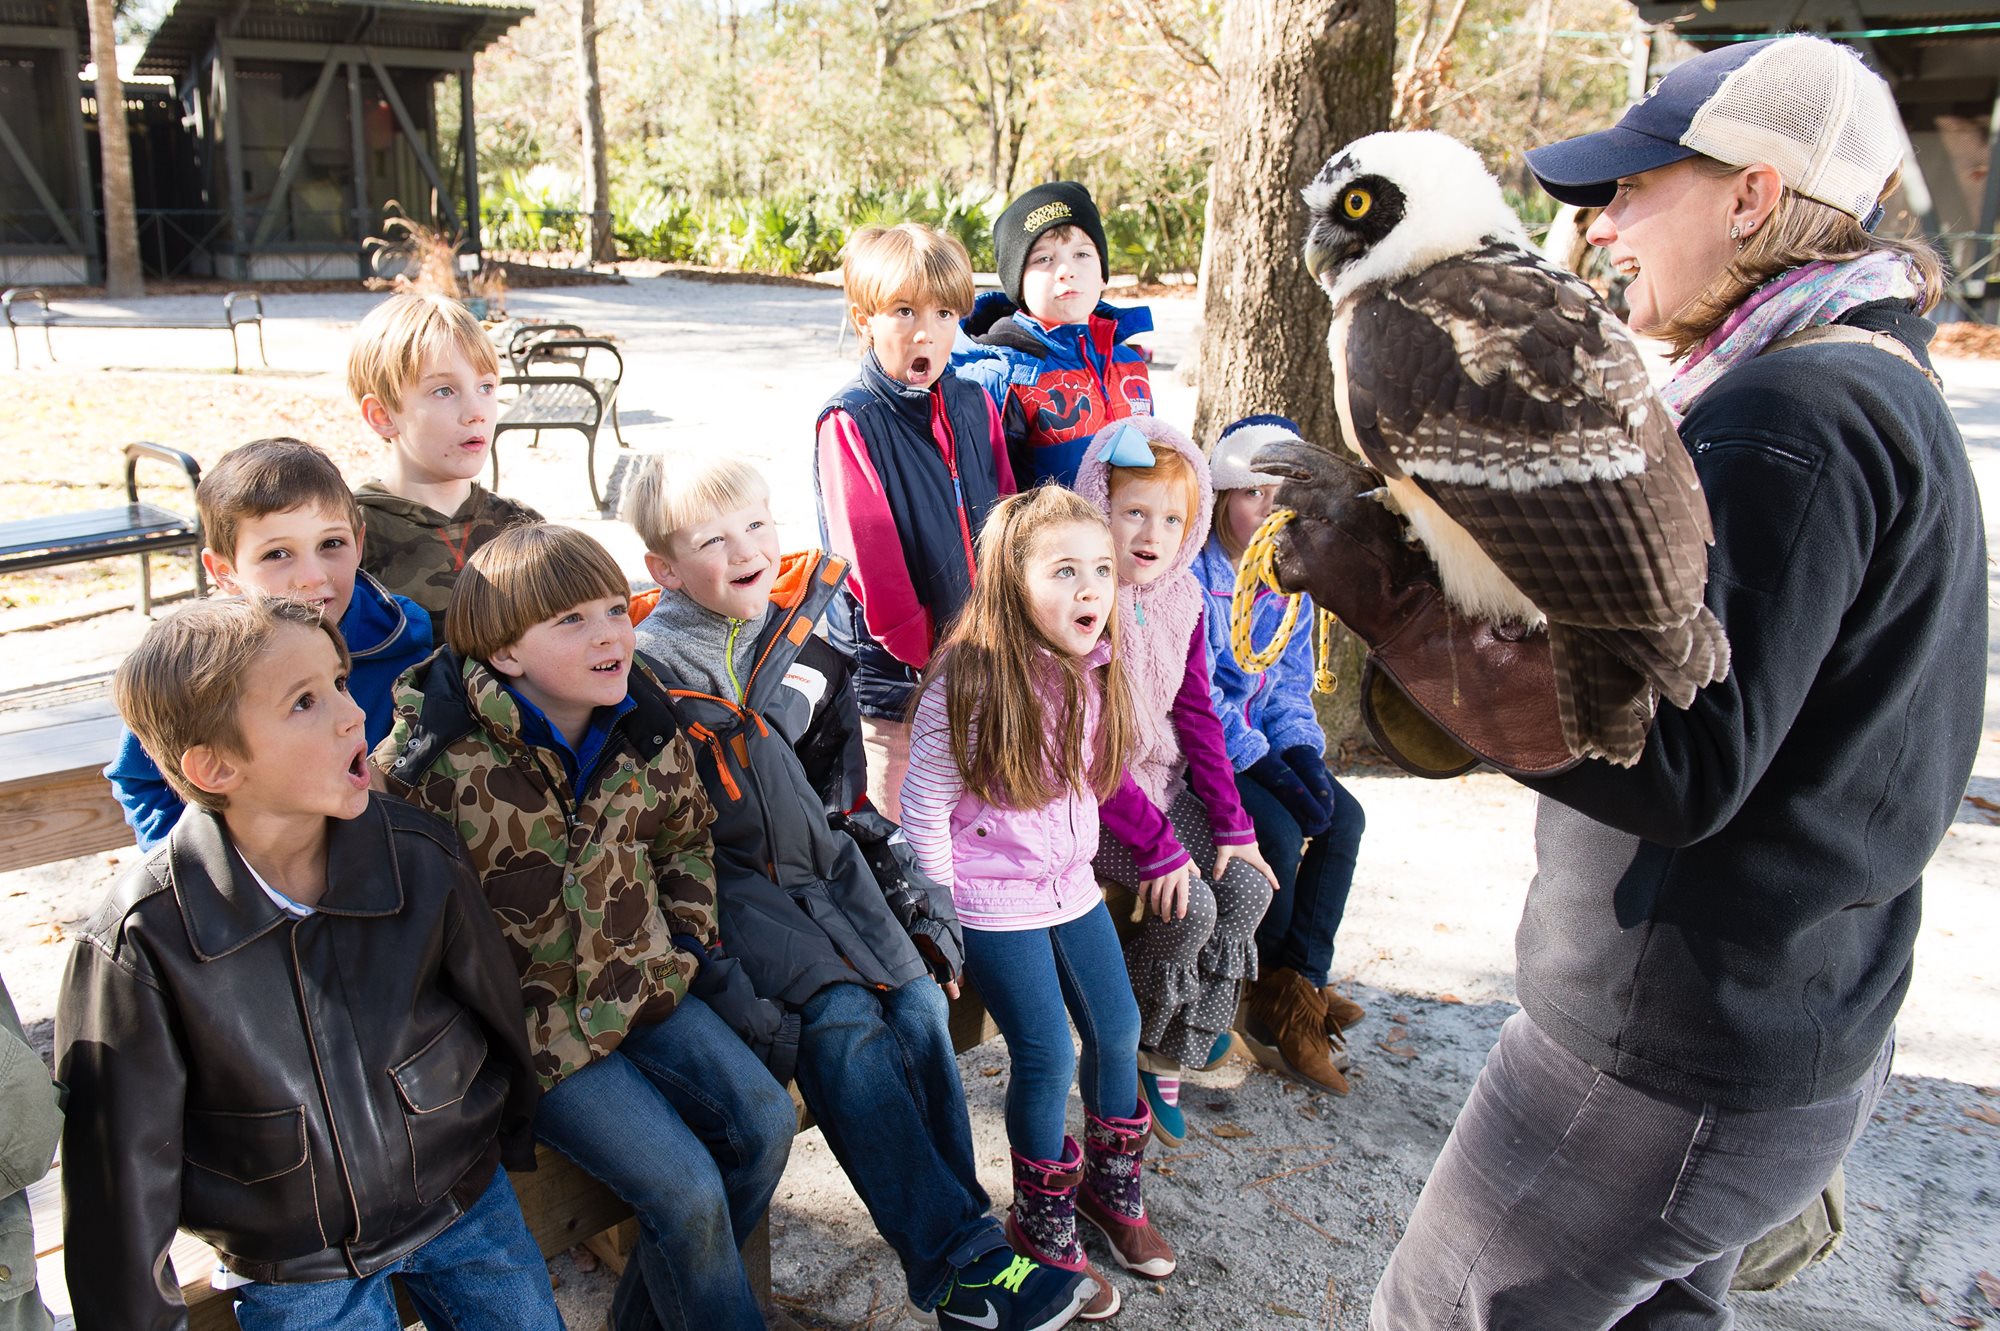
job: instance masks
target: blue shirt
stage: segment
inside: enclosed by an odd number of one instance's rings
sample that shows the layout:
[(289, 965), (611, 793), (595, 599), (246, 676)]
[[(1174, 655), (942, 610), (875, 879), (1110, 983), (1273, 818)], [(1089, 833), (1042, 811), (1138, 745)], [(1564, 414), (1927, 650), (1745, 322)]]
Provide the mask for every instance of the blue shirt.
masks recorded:
[(635, 703), (629, 694), (615, 705), (600, 707), (593, 711), (586, 731), (579, 744), (573, 748), (540, 708), (511, 684), (503, 682), (503, 686), (519, 708), (522, 716), (521, 736), (528, 743), (554, 751), (562, 762), (572, 793), (579, 794), (602, 760), (613, 729), (618, 719), (634, 709)]

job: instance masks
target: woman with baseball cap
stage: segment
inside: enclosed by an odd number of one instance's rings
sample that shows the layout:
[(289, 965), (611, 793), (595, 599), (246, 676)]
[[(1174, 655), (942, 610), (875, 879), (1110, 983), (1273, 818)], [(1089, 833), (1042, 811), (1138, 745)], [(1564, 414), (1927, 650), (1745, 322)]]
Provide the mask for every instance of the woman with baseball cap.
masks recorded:
[[(1821, 1191), (1867, 1123), (1889, 1072), (1895, 1016), (1910, 980), (1922, 871), (1952, 820), (1979, 742), (1986, 668), (1986, 575), (1982, 520), (1964, 448), (1925, 355), (1940, 269), (1927, 249), (1870, 232), (1897, 178), (1903, 143), (1889, 89), (1848, 50), (1817, 38), (1794, 37), (1732, 45), (1681, 64), (1613, 128), (1529, 152), (1529, 165), (1555, 198), (1604, 209), (1588, 234), (1630, 278), (1631, 324), (1668, 342), (1677, 366), (1663, 394), (1695, 459), (1715, 527), (1706, 600), (1733, 644), (1732, 671), (1684, 710), (1661, 708), (1640, 761), (1626, 770), (1595, 761), (1538, 780), (1537, 869), (1516, 941), (1519, 1000), (1455, 1125), (1375, 1295), (1373, 1328), (1716, 1329), (1732, 1324), (1726, 1293), (1744, 1246), (1795, 1215)], [(1322, 603), (1341, 604), (1331, 574), (1309, 588)], [(1326, 507), (1295, 484), (1285, 502)]]

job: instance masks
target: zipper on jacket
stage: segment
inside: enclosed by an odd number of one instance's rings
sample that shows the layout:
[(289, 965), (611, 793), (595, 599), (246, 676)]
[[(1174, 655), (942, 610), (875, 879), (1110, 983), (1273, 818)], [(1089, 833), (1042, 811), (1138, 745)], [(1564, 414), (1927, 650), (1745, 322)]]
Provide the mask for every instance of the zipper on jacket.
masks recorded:
[(724, 659), (725, 671), (739, 702), (745, 697), (744, 686), (737, 676), (734, 665), (734, 649), (740, 632), (746, 621), (730, 618), (728, 622), (730, 626), (725, 645)]
[(955, 512), (961, 532), (962, 548), (966, 560), (969, 579), (976, 576), (974, 549), (959, 471), (956, 460), (956, 437), (944, 407), (942, 393), (934, 396), (933, 411), (933, 429), (942, 428), (947, 446), (942, 453), (953, 485)]
[(1101, 409), (1108, 420), (1111, 410), (1106, 373), (1110, 365), (1115, 342), (1104, 354), (1104, 368), (1100, 369), (1090, 353), (1089, 322), (1087, 318), (1083, 331), (1079, 336), (1079, 354), (1084, 364), (1091, 372), (1099, 389)]
[[(335, 1159), (339, 1164), (349, 1199), (352, 1217), (353, 1238), (340, 1246), (348, 1253), (363, 1240), (360, 1201), (347, 1161), (311, 1017), (303, 980), (303, 967), (298, 950), (298, 920), (289, 925), (289, 950), (291, 955), (296, 998), (325, 1113)], [(321, 1222), (322, 1240), (326, 1238)], [(353, 1269), (351, 1255), (348, 1266)]]
[(725, 748), (712, 730), (699, 723), (692, 723), (687, 726), (689, 736), (709, 746), (714, 758), (719, 778), (731, 800), (741, 800), (742, 792), (729, 770)]

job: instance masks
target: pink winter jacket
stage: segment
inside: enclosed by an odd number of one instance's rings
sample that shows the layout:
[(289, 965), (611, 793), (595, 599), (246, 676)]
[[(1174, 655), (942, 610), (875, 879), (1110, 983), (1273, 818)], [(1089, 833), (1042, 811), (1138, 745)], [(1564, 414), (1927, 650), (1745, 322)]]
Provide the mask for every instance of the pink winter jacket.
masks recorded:
[[(995, 931), (1049, 928), (1083, 916), (1103, 900), (1091, 865), (1098, 848), (1100, 820), (1134, 851), (1144, 877), (1161, 875), (1189, 861), (1163, 815), (1125, 774), (1117, 791), (1101, 805), (1092, 794), (1070, 791), (1047, 806), (1023, 810), (992, 806), (968, 792), (952, 756), (943, 687), (927, 688), (912, 719), (908, 768), (902, 791), (903, 831), (925, 873), (951, 890), (960, 922), (966, 927)], [(1099, 690), (1092, 688), (1086, 696), (1086, 743), (1094, 739), (1100, 706)], [(1101, 644), (1088, 660), (1093, 678), (1110, 657), (1108, 644)], [(1050, 707), (1060, 705), (1060, 695), (1051, 690)]]

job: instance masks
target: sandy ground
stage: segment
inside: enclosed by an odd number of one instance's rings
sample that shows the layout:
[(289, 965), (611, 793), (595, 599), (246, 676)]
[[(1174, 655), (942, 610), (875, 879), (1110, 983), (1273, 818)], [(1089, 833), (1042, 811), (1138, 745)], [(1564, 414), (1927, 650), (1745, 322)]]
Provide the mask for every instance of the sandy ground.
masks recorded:
[[(1371, 1013), (1354, 1034), (1355, 1092), (1344, 1100), (1309, 1093), (1240, 1059), (1194, 1079), (1185, 1096), (1195, 1133), (1181, 1150), (1155, 1153), (1148, 1202), (1183, 1258), (1179, 1275), (1160, 1287), (1122, 1278), (1126, 1327), (1365, 1327), (1369, 1292), (1500, 1024), (1513, 1009), (1512, 932), (1532, 869), (1532, 797), (1491, 773), (1434, 784), (1373, 770), (1342, 775), (1367, 809), (1369, 828), (1335, 967)], [(1739, 1325), (1759, 1331), (2000, 1325), (1974, 1276), (2000, 1267), (2000, 765), (2000, 689), (1991, 691), (1973, 795), (1931, 865), (1916, 975), (1900, 1024), (1897, 1074), (1874, 1125), (1849, 1161), (1849, 1238), (1835, 1259), (1778, 1293), (1738, 1297)], [(617, 332), (627, 353), (626, 435), (637, 450), (733, 449), (764, 467), (774, 483), (777, 516), (795, 546), (812, 540), (810, 420), (850, 366), (854, 344), (838, 345), (839, 295), (801, 289), (708, 285), (665, 277), (608, 288), (517, 294), (515, 309)], [(901, 1278), (817, 1131), (800, 1136), (773, 1210), (775, 1290), (797, 1317), (831, 1327), (888, 1327), (903, 1323)], [(29, 1028), (45, 1042), (67, 939), (130, 850), (0, 875), (0, 965)], [(219, 349), (193, 337), (97, 332), (63, 337), (52, 367), (32, 347), (14, 385), (70, 381), (85, 402), (93, 375), (135, 367), (156, 378), (166, 407), (192, 386), (212, 387)], [(268, 300), (272, 376), (305, 394), (340, 396), (333, 369), (367, 297), (279, 296)], [(26, 631), (0, 614), (0, 678), (6, 689), (103, 670), (144, 627), (129, 611), (47, 631)], [(636, 574), (639, 548), (624, 529), (591, 514), (577, 446), (554, 435), (537, 450), (508, 445), (501, 488), (599, 534)], [(1953, 361), (1942, 366), (1989, 510), (2000, 515), (2000, 363)], [(960, 1060), (985, 1179), (998, 1205), (1009, 1200), (1000, 1106), (1006, 1082), (1005, 1051), (993, 1041)], [(1172, 368), (1192, 345), (1193, 302), (1159, 301), (1155, 384), (1163, 415), (1190, 420), (1193, 395)], [(552, 1267), (570, 1326), (585, 1331), (601, 1326), (609, 1279), (562, 1258)]]

